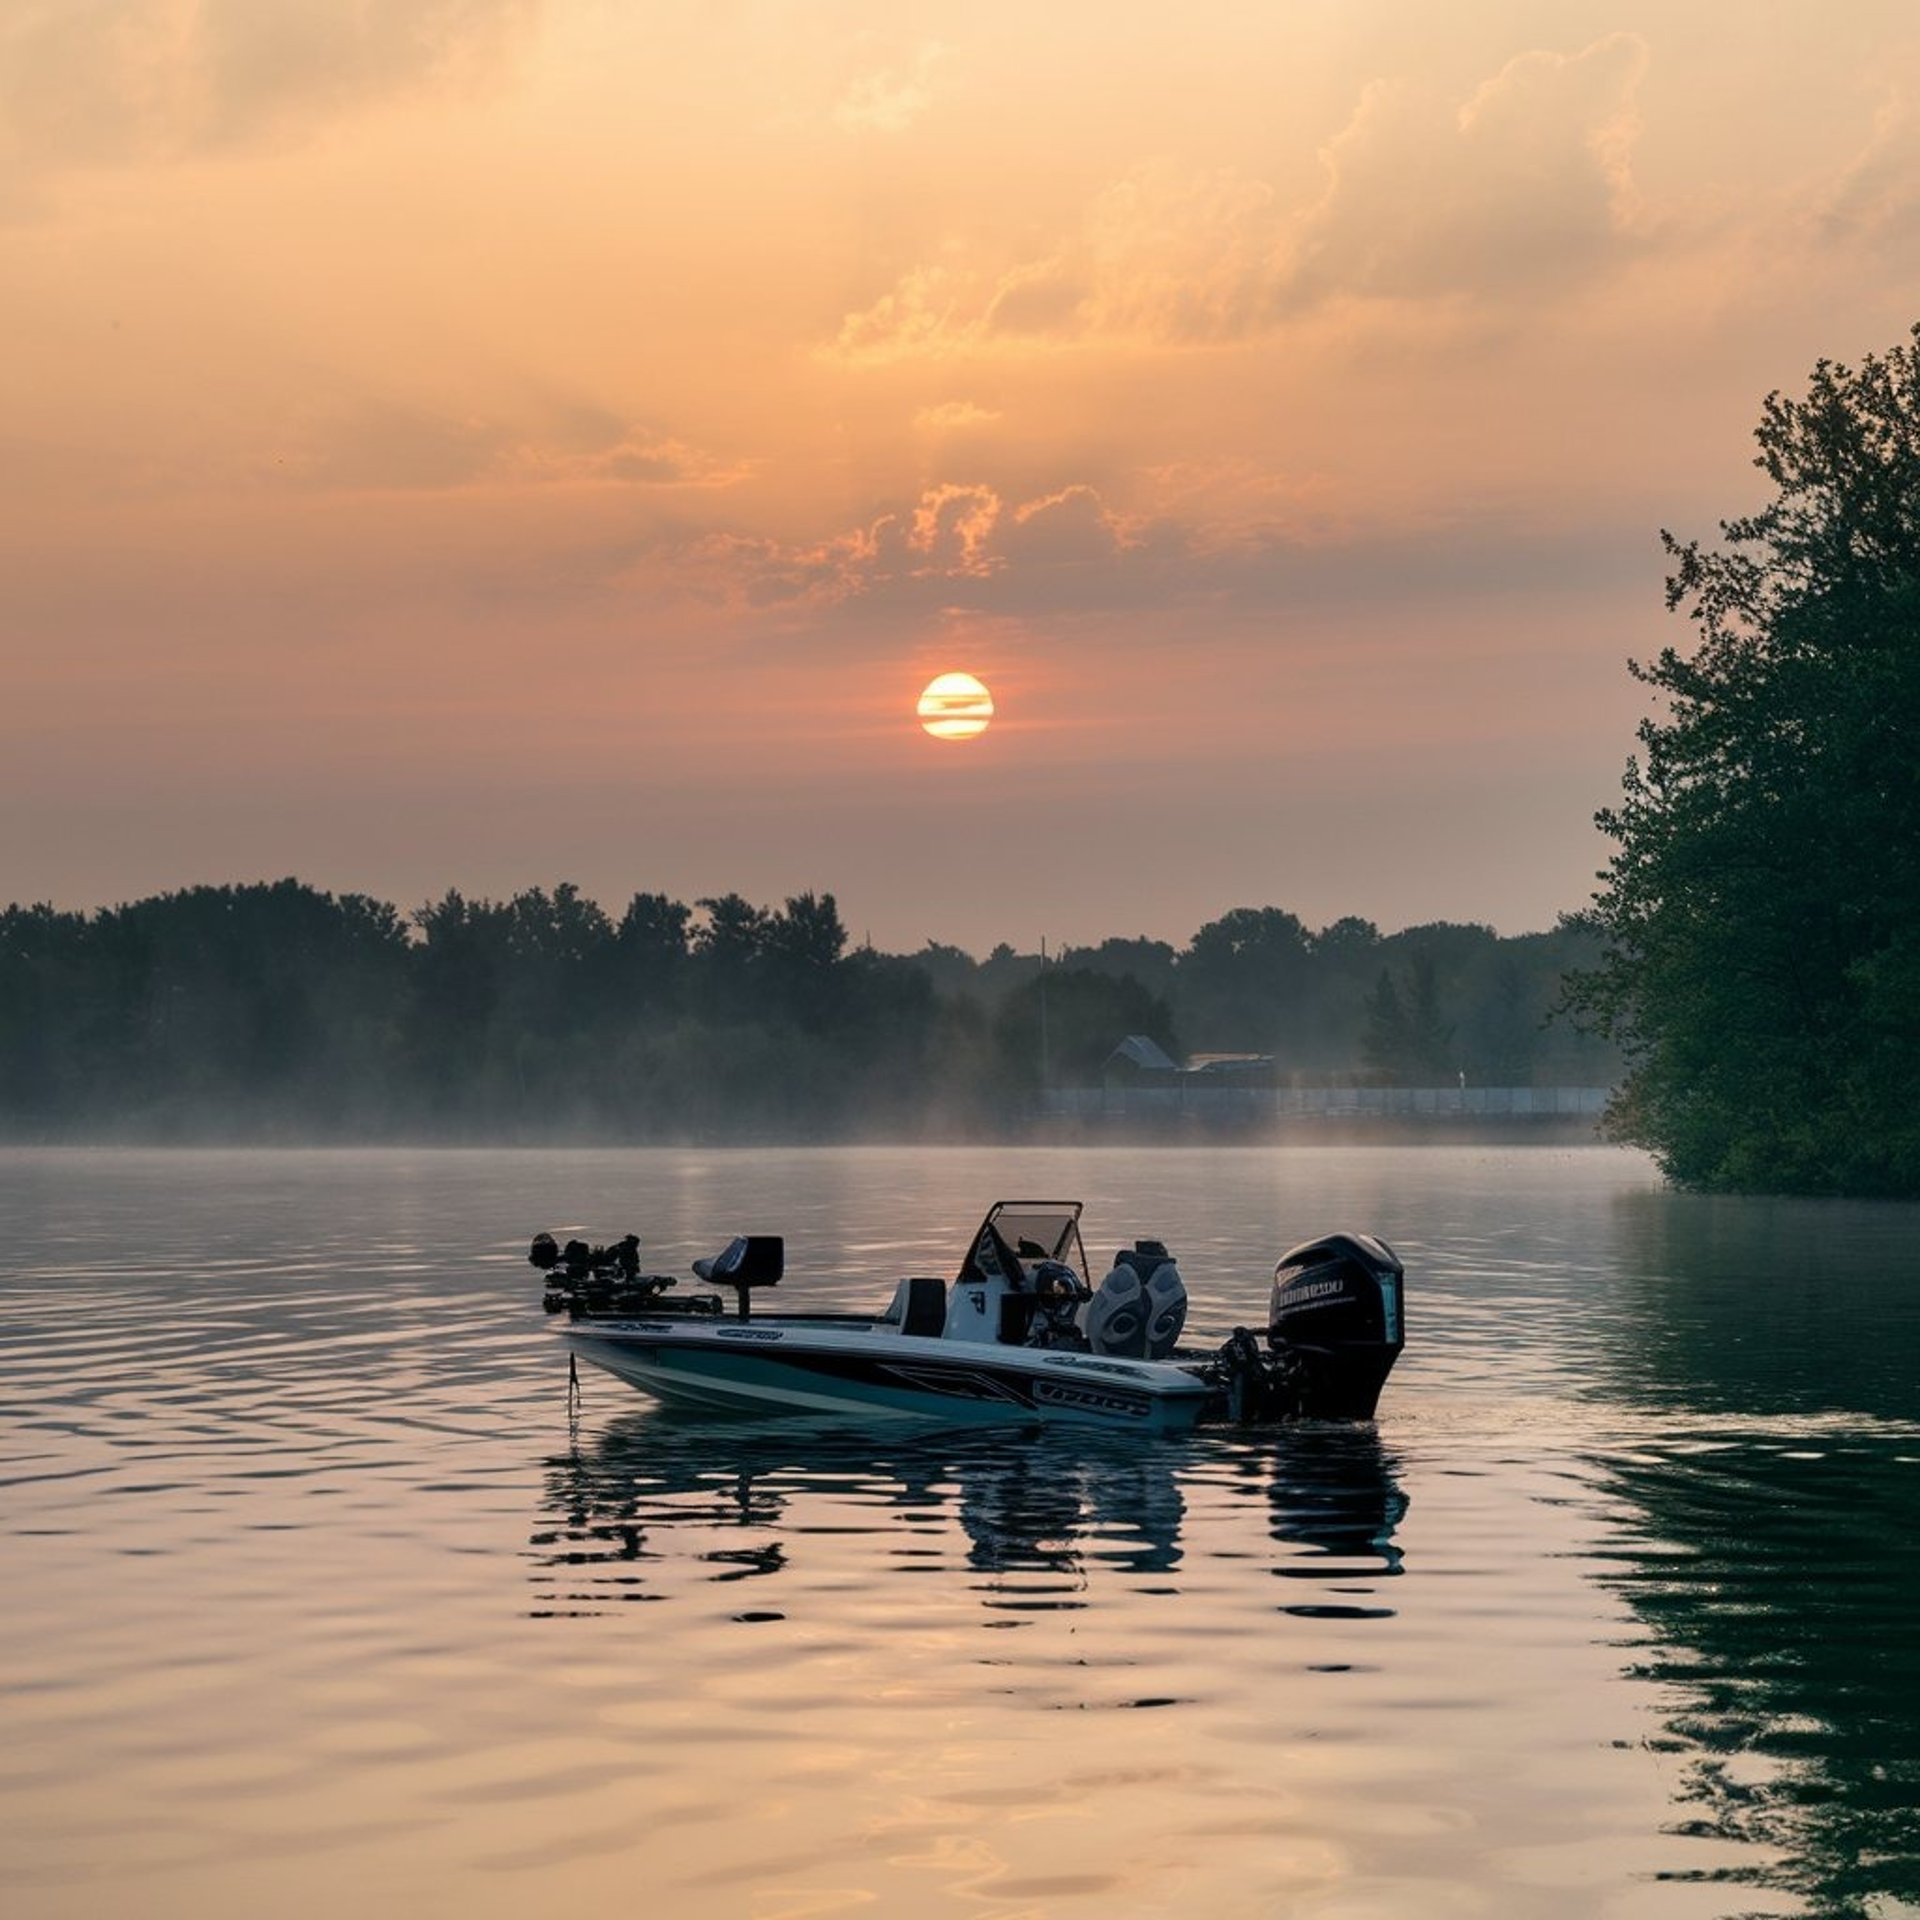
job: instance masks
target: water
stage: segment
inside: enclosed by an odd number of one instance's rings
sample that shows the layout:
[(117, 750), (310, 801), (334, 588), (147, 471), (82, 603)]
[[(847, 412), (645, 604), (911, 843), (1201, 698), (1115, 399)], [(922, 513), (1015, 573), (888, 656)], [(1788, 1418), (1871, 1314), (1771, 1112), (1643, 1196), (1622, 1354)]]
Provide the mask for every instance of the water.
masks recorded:
[[(1904, 1207), (1705, 1201), (1662, 1194), (1643, 1160), (1607, 1150), (1270, 1152), (18, 1153), (0, 1156), (0, 1883), (7, 1915), (713, 1915), (1219, 1916), (1910, 1915), (1919, 1913), (1920, 1215)], [(1263, 1316), (1266, 1273), (1286, 1242), (1341, 1224), (1383, 1232), (1408, 1261), (1410, 1343), (1373, 1427), (1145, 1444), (1101, 1437), (798, 1431), (672, 1419), (595, 1373), (576, 1422), (523, 1244), (536, 1227), (640, 1231), (651, 1260), (680, 1267), (739, 1228), (786, 1232), (791, 1291), (828, 1306), (878, 1302), (901, 1272), (945, 1270), (990, 1200), (1082, 1196), (1095, 1258), (1140, 1232), (1176, 1246), (1203, 1330)]]

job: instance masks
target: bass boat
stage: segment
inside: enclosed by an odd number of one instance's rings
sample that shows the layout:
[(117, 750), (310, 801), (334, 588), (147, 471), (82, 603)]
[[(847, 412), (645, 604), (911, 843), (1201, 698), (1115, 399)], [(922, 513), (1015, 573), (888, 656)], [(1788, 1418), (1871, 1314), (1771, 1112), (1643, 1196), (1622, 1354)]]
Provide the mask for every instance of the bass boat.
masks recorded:
[(642, 1273), (636, 1235), (602, 1248), (539, 1234), (528, 1256), (545, 1278), (544, 1304), (574, 1353), (668, 1404), (732, 1413), (846, 1415), (967, 1425), (1088, 1421), (1158, 1434), (1186, 1433), (1202, 1422), (1249, 1425), (1304, 1419), (1371, 1420), (1381, 1388), (1404, 1343), (1403, 1265), (1384, 1241), (1341, 1232), (1290, 1249), (1275, 1266), (1265, 1332), (1240, 1327), (1211, 1351), (1180, 1348), (1189, 1299), (1175, 1259), (1161, 1242), (1143, 1239), (1120, 1251), (1097, 1285), (1092, 1282), (1080, 1229), (1080, 1202), (1003, 1200), (989, 1210), (953, 1278), (903, 1278), (882, 1313), (756, 1312), (753, 1296), (784, 1278), (784, 1239), (744, 1234), (692, 1269), (709, 1291), (678, 1293), (674, 1277)]

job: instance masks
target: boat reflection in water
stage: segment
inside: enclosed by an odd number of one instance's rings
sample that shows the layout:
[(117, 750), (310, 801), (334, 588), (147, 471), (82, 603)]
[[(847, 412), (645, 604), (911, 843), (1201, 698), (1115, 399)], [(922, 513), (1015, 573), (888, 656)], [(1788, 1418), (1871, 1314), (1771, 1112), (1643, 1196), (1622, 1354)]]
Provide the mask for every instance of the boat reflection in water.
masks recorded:
[[(1393, 1536), (1409, 1505), (1377, 1433), (1371, 1426), (1329, 1424), (1289, 1434), (1265, 1474), (1253, 1466), (1250, 1476), (1264, 1480), (1270, 1537), (1295, 1551), (1276, 1563), (1276, 1574), (1310, 1583), (1338, 1582), (1343, 1590), (1359, 1582), (1400, 1576), (1404, 1557)], [(1312, 1618), (1389, 1618), (1393, 1609), (1379, 1605), (1356, 1606), (1350, 1597), (1282, 1603), (1284, 1612)]]
[(982, 1606), (1022, 1613), (1085, 1607), (1095, 1578), (1121, 1580), (1136, 1592), (1173, 1591), (1197, 1556), (1250, 1560), (1272, 1550), (1272, 1572), (1302, 1586), (1279, 1610), (1323, 1619), (1387, 1617), (1393, 1609), (1353, 1599), (1403, 1569), (1394, 1533), (1407, 1507), (1394, 1462), (1372, 1426), (1313, 1422), (1253, 1437), (1225, 1434), (1179, 1445), (1102, 1432), (928, 1432), (883, 1438), (850, 1425), (777, 1426), (711, 1421), (648, 1410), (618, 1417), (546, 1464), (544, 1520), (529, 1543), (536, 1614), (583, 1616), (633, 1602), (688, 1601), (703, 1584), (768, 1579), (797, 1593), (817, 1583), (963, 1575)]

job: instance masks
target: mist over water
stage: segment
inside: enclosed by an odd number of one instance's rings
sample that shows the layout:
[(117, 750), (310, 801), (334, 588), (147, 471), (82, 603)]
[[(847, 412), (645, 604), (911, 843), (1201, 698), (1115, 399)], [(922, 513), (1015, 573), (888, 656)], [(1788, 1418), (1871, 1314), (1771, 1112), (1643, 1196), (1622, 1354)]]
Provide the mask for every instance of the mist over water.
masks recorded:
[[(1605, 1149), (0, 1153), (0, 1497), (8, 1596), (0, 1621), (0, 1875), (9, 1915), (600, 1911), (779, 1916), (868, 1911), (987, 1915), (1895, 1915), (1920, 1909), (1920, 1663), (1909, 1614), (1920, 1563), (1920, 1216), (1897, 1206), (1703, 1200), (1663, 1193), (1643, 1159)], [(1338, 1225), (1381, 1232), (1407, 1260), (1409, 1344), (1374, 1425), (1154, 1444), (1062, 1432), (994, 1435), (676, 1420), (593, 1372), (576, 1416), (523, 1247), (535, 1228), (640, 1234), (648, 1265), (673, 1272), (743, 1229), (787, 1234), (786, 1303), (875, 1304), (902, 1272), (946, 1272), (991, 1200), (1082, 1197), (1092, 1257), (1145, 1233), (1173, 1244), (1193, 1295), (1196, 1338), (1261, 1319), (1272, 1260), (1290, 1242)]]

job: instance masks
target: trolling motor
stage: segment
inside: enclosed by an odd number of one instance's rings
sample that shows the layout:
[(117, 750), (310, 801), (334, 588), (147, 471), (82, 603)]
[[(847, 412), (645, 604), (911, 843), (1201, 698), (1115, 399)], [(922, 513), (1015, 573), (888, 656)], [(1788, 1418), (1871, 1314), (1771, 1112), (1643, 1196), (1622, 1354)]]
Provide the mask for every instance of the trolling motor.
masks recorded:
[(551, 1233), (541, 1232), (532, 1240), (527, 1259), (544, 1277), (543, 1305), (548, 1314), (566, 1311), (575, 1318), (595, 1314), (636, 1314), (641, 1313), (718, 1314), (722, 1304), (717, 1296), (698, 1295), (667, 1302), (661, 1297), (676, 1284), (673, 1276), (641, 1274), (638, 1237), (631, 1233), (605, 1247), (572, 1238), (562, 1247)]
[(1264, 1350), (1250, 1329), (1237, 1327), (1208, 1370), (1224, 1399), (1223, 1418), (1241, 1425), (1298, 1419), (1371, 1420), (1385, 1380), (1404, 1345), (1403, 1265), (1388, 1245), (1369, 1235), (1335, 1234), (1293, 1248), (1276, 1264)]

